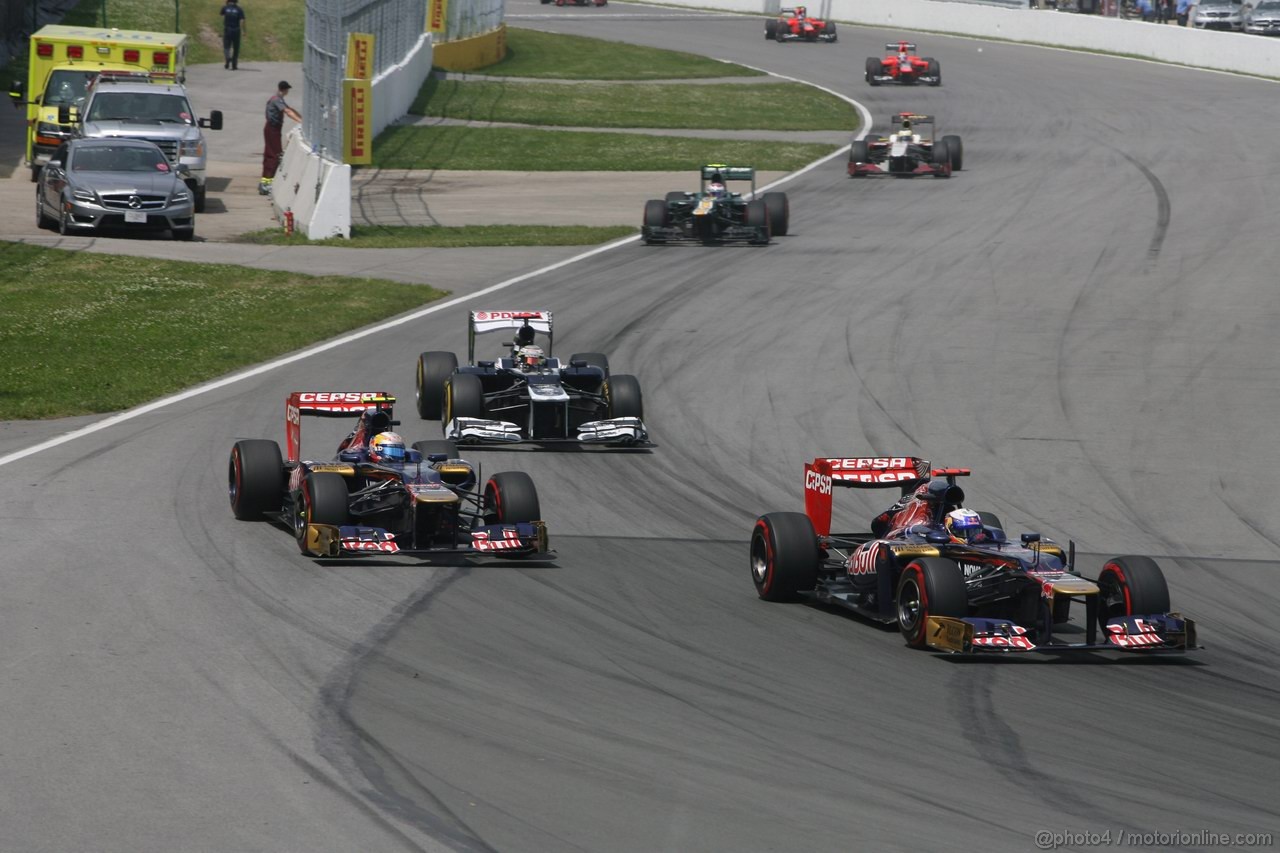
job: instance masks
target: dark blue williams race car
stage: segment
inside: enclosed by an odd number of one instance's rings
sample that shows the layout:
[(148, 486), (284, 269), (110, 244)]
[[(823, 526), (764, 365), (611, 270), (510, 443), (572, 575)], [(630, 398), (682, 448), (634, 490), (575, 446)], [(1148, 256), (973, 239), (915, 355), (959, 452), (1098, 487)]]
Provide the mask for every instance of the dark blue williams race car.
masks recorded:
[[(1085, 578), (1075, 570), (1075, 543), (1065, 548), (1033, 532), (1021, 533), (1018, 542), (1009, 541), (997, 516), (963, 507), (964, 492), (955, 482), (970, 470), (954, 468), (932, 470), (929, 462), (912, 457), (819, 458), (805, 465), (805, 513), (775, 512), (758, 518), (750, 542), (750, 568), (759, 597), (769, 601), (804, 599), (839, 606), (883, 624), (896, 624), (909, 646), (955, 653), (1118, 651), (1143, 653), (1182, 652), (1197, 647), (1195, 622), (1171, 611), (1168, 587), (1159, 565), (1146, 556), (1118, 556), (1106, 560), (1096, 579)], [(869, 532), (831, 533), (834, 488), (900, 488), (901, 499), (874, 519)]]
[[(285, 412), (287, 453), (283, 458), (276, 441), (245, 438), (234, 443), (227, 468), (230, 505), (237, 520), (272, 520), (292, 530), (302, 553), (316, 557), (402, 554), (421, 556), (444, 554), (484, 557), (550, 559), (548, 536), (534, 484), (526, 472), (510, 471), (493, 474), (482, 486), (478, 469), (459, 457), (454, 441), (418, 441), (410, 449), (393, 429), (399, 422), (393, 419), (394, 397), (385, 392), (293, 392), (287, 399)], [(303, 417), (354, 417), (358, 420), (331, 460), (316, 461), (301, 459), (301, 425)]]

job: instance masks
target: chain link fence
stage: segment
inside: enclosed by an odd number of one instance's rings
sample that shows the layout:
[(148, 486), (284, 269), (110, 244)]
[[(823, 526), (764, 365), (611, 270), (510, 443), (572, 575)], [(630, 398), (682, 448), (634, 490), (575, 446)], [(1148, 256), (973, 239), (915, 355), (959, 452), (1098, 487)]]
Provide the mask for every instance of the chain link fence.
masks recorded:
[[(367, 33), (374, 35), (373, 73), (375, 77), (405, 59), (425, 32), (427, 4), (420, 0), (306, 0), (307, 22), (304, 42), (303, 71), (307, 86), (302, 112), (304, 137), (323, 157), (340, 160), (342, 148), (342, 83), (345, 73), (345, 55), (348, 32)], [(505, 0), (449, 0), (446, 9), (446, 34), (442, 41), (465, 38), (491, 31), (502, 24), (505, 12)]]

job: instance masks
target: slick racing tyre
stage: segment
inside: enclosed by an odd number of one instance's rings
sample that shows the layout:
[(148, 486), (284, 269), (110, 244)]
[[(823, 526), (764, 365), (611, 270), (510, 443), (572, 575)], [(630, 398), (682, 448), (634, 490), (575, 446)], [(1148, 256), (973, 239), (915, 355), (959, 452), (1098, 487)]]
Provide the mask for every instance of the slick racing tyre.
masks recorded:
[[(870, 163), (870, 145), (865, 139), (863, 140), (856, 140), (851, 143), (850, 156), (850, 166), (859, 163)], [(864, 178), (865, 174), (850, 170), (850, 177), (859, 178)]]
[(262, 518), (264, 512), (281, 510), (285, 485), (285, 476), (281, 453), (278, 444), (272, 440), (246, 439), (237, 442), (233, 447), (229, 461), (228, 478), (229, 497), (234, 516), (240, 520), (257, 520)]
[(772, 40), (775, 38), (778, 26), (778, 21), (775, 19), (770, 19), (765, 21), (765, 40)]
[(954, 561), (936, 557), (923, 557), (913, 561), (904, 568), (898, 582), (895, 601), (898, 626), (907, 644), (919, 649), (926, 646), (926, 627), (929, 616), (964, 617), (967, 612), (967, 597), (963, 576), (959, 567)]
[(305, 475), (295, 510), (294, 531), (300, 550), (306, 553), (306, 530), (308, 524), (322, 524), (341, 526), (349, 524), (349, 498), (345, 479), (341, 474), (329, 472), (316, 472)]
[(934, 79), (928, 84), (932, 86), (941, 86), (940, 65), (936, 59), (930, 58), (926, 58), (927, 67), (926, 68), (926, 74)]
[(760, 599), (777, 602), (796, 600), (798, 593), (812, 590), (816, 585), (820, 558), (816, 534), (807, 514), (792, 512), (778, 512), (764, 515), (757, 520), (750, 542), (750, 565), (753, 581)]
[(421, 353), (418, 361), (416, 387), (416, 404), (420, 419), (437, 420), (441, 418), (443, 404), (445, 383), (455, 372), (458, 364), (456, 356), (453, 352), (430, 351)]
[(865, 68), (865, 76), (866, 82), (872, 86), (878, 86), (881, 84), (877, 77), (882, 73), (882, 63), (880, 59), (875, 57), (870, 57), (866, 59)]
[(539, 501), (535, 485), (527, 473), (515, 471), (495, 473), (485, 485), (483, 496), (483, 515), (487, 524), (513, 524), (541, 520)]
[(654, 199), (646, 202), (644, 210), (643, 224), (652, 227), (661, 227), (668, 224), (668, 207), (666, 201)]
[(836, 42), (838, 37), (836, 23), (832, 21), (827, 21), (824, 33), (829, 36), (828, 41), (832, 43)]
[(477, 375), (466, 373), (455, 373), (445, 384), (443, 420), (446, 424), (456, 418), (463, 417), (484, 418), (484, 399), (482, 382)]
[(606, 381), (605, 394), (608, 404), (610, 418), (631, 417), (643, 419), (643, 405), (641, 389), (638, 379), (634, 375), (613, 375)]
[(763, 199), (772, 236), (784, 236), (788, 233), (789, 225), (789, 201), (786, 192), (768, 192), (763, 195)]
[(931, 157), (931, 162), (938, 169), (933, 173), (935, 177), (944, 178), (950, 178), (952, 169), (952, 161), (949, 146), (945, 138), (935, 142), (932, 148)]
[(942, 137), (942, 141), (947, 144), (950, 155), (952, 167), (954, 171), (960, 171), (963, 167), (963, 149), (961, 137), (957, 135), (947, 135)]
[(763, 228), (763, 236), (752, 242), (758, 242), (764, 244), (769, 242), (770, 235), (769, 228), (769, 216), (763, 199), (753, 199), (747, 203), (744, 213), (744, 226), (755, 228)]
[(1098, 577), (1099, 595), (1098, 614), (1099, 626), (1104, 630), (1109, 619), (1124, 616), (1168, 613), (1170, 609), (1170, 599), (1166, 581), (1161, 570), (1154, 560), (1147, 557), (1130, 555), (1111, 559), (1103, 567)]

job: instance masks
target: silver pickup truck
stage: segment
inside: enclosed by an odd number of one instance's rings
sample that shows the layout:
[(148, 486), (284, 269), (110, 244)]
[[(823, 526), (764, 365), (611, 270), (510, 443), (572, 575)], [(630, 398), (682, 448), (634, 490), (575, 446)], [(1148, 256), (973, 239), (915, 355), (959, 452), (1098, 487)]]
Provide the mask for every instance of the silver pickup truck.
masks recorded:
[(76, 107), (59, 107), (59, 121), (65, 124), (74, 124), (76, 135), (87, 138), (121, 137), (148, 140), (159, 146), (173, 166), (186, 166), (189, 174), (185, 179), (193, 194), (196, 212), (204, 212), (206, 199), (207, 145), (201, 129), (221, 130), (223, 114), (215, 109), (208, 118), (197, 118), (184, 87), (180, 84), (113, 78), (102, 73), (92, 86), (86, 98)]

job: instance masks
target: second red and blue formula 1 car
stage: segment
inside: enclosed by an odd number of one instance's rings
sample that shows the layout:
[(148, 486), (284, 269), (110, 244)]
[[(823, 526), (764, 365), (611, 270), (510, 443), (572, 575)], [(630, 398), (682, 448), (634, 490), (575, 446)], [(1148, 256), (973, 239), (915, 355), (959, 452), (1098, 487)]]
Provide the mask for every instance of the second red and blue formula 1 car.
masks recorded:
[[(1074, 542), (1065, 548), (1033, 532), (1022, 533), (1017, 542), (1009, 541), (997, 516), (965, 508), (957, 479), (971, 473), (964, 468), (931, 469), (930, 462), (912, 457), (819, 458), (805, 465), (805, 512), (771, 512), (757, 519), (750, 543), (750, 572), (759, 597), (773, 602), (802, 598), (846, 608), (880, 623), (896, 624), (908, 645), (954, 653), (1027, 652), (1180, 652), (1197, 647), (1195, 622), (1170, 611), (1169, 592), (1160, 567), (1147, 556), (1118, 556), (1106, 560), (1096, 578), (1086, 578), (1076, 571)], [(868, 532), (836, 533), (830, 531), (835, 488), (900, 488), (901, 499), (874, 519)]]
[[(552, 556), (535, 486), (526, 472), (510, 471), (493, 474), (481, 487), (478, 469), (459, 457), (453, 441), (419, 441), (409, 449), (392, 429), (394, 397), (384, 392), (294, 392), (287, 398), (285, 411), (287, 454), (283, 459), (276, 441), (242, 438), (232, 448), (228, 468), (228, 490), (234, 517), (243, 520), (269, 519), (291, 529), (303, 554), (320, 557), (404, 554), (423, 557), (438, 554), (546, 559)], [(301, 456), (301, 425), (303, 417), (346, 417), (357, 416), (356, 425), (339, 446), (335, 459), (308, 461)]]

